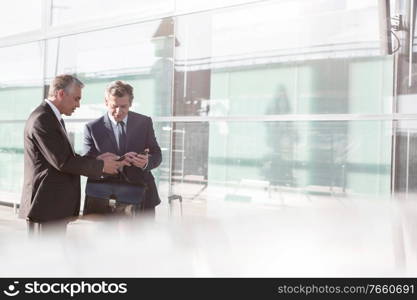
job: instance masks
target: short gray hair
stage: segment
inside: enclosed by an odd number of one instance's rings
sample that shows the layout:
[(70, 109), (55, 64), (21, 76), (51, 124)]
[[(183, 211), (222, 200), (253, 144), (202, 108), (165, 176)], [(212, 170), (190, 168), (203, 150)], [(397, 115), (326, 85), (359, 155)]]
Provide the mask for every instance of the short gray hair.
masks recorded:
[(78, 86), (83, 89), (84, 85), (79, 79), (72, 75), (66, 74), (62, 74), (64, 75), (59, 75), (55, 77), (50, 86), (49, 89), (48, 93), (48, 97), (50, 97), (54, 96), (56, 91), (61, 90), (65, 90), (65, 92), (69, 92), (69, 88), (73, 86), (74, 85)]

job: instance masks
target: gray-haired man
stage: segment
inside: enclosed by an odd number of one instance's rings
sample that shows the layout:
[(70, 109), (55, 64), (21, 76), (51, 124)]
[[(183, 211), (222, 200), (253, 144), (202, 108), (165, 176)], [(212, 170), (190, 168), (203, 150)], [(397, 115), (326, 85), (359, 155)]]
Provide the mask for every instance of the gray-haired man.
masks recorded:
[(26, 217), (30, 234), (35, 226), (42, 232), (56, 231), (65, 232), (67, 223), (78, 216), (80, 207), (80, 175), (92, 177), (100, 177), (104, 173), (113, 174), (117, 173), (117, 169), (129, 163), (125, 162), (117, 162), (110, 158), (97, 157), (98, 159), (80, 156), (76, 154), (68, 138), (62, 114), (69, 116), (80, 106), (82, 83), (72, 75), (60, 75), (55, 78), (51, 84), (49, 91), (48, 98), (33, 111), (27, 120), (24, 131), (24, 180), (19, 215), (22, 219)]

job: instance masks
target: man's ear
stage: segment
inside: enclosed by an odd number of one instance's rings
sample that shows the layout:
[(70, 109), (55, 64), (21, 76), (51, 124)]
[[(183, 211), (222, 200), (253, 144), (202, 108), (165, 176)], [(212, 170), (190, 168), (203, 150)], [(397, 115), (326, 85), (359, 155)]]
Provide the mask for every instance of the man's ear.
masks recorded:
[(64, 89), (61, 89), (56, 92), (57, 99), (58, 97), (61, 98), (63, 97), (65, 93)]

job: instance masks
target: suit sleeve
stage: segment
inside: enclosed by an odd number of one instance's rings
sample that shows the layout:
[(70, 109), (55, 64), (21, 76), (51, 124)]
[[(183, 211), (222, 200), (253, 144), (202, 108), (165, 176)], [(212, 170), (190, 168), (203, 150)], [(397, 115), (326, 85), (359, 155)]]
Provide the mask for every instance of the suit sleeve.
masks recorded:
[(153, 127), (152, 119), (150, 117), (149, 119), (149, 126), (147, 134), (146, 144), (146, 148), (149, 148), (149, 152), (150, 156), (149, 159), (148, 164), (145, 169), (146, 170), (151, 170), (157, 167), (161, 164), (162, 160), (162, 157), (161, 150), (156, 139)]
[(99, 153), (95, 146), (93, 138), (91, 132), (91, 128), (90, 128), (87, 123), (84, 128), (83, 150), (84, 155), (89, 157), (96, 158), (99, 154)]
[(58, 127), (55, 126), (53, 121), (45, 117), (37, 120), (32, 128), (32, 138), (34, 143), (48, 162), (50, 164), (56, 169), (61, 172), (92, 177), (99, 177), (102, 173), (104, 162), (99, 160), (84, 156), (74, 156), (71, 151), (67, 141), (65, 141)]

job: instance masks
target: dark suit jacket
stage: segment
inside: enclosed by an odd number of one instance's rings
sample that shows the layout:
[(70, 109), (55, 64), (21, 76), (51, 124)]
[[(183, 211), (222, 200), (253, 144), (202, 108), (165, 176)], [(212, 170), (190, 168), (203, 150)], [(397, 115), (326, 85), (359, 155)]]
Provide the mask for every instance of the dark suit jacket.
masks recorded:
[(78, 216), (80, 205), (80, 175), (101, 177), (104, 162), (86, 157), (82, 157), (74, 153), (65, 132), (48, 103), (44, 102), (29, 115), (24, 131), (24, 181), (19, 214), (20, 218), (28, 218), (36, 222), (43, 222), (57, 220), (74, 216)]
[[(124, 172), (132, 182), (142, 181), (146, 184), (147, 188), (144, 201), (145, 208), (152, 208), (161, 203), (151, 170), (159, 166), (162, 160), (161, 150), (158, 144), (155, 136), (151, 118), (150, 117), (129, 111), (126, 132), (126, 152), (135, 152), (139, 153), (148, 147), (150, 156), (148, 164), (145, 170), (134, 166), (124, 167)], [(117, 153), (117, 145), (110, 119), (107, 113), (99, 118), (86, 124), (84, 135), (84, 152), (86, 156), (96, 157), (101, 154), (106, 152)], [(101, 181), (105, 182), (110, 179), (105, 178)]]

